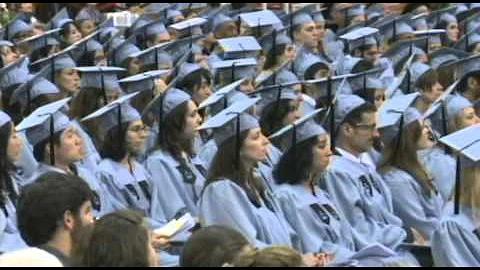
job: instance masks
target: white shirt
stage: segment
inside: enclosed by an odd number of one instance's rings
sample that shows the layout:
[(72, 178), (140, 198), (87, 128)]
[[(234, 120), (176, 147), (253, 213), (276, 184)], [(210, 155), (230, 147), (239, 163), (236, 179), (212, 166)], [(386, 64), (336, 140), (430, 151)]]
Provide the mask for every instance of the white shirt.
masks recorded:
[(368, 152), (361, 153), (358, 157), (345, 150), (338, 147), (336, 147), (336, 151), (343, 157), (348, 159), (356, 163), (368, 166), (369, 168), (370, 169), (375, 171), (376, 170), (376, 166), (372, 158), (369, 154)]

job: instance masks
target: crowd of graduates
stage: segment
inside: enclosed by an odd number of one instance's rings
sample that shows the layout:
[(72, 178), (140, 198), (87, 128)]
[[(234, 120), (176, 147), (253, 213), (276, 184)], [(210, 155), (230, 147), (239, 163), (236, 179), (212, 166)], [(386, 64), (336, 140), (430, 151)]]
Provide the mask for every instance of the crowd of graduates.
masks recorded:
[[(82, 9), (55, 6), (55, 14), (45, 22), (38, 18), (29, 4), (3, 23), (0, 38), (0, 265), (105, 266), (480, 266), (480, 187), (479, 180), (480, 142), (480, 4), (462, 3), (439, 5), (416, 3), (404, 4), (399, 12), (390, 12), (391, 4), (338, 3), (288, 4), (282, 9), (269, 9), (264, 5), (188, 3), (149, 3), (121, 5), (125, 12), (102, 12), (97, 4), (86, 4)], [(166, 234), (168, 225), (188, 219), (191, 226)]]

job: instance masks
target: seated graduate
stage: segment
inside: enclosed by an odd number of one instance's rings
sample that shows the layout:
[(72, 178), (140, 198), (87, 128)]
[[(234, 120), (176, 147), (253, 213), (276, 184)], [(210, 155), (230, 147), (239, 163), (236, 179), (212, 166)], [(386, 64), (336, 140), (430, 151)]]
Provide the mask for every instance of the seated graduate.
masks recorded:
[(0, 234), (0, 252), (4, 253), (27, 247), (20, 234), (17, 227), (17, 220), (16, 207), (19, 194), (18, 181), (19, 177), (16, 173), (14, 163), (20, 159), (21, 150), (23, 142), (19, 135), (15, 130), (10, 117), (2, 111), (0, 111), (0, 149), (2, 149), (0, 152), (0, 190), (2, 194), (0, 201), (1, 212), (0, 219), (4, 225)]
[(95, 191), (96, 195), (95, 208), (100, 213), (109, 209), (109, 204), (105, 195), (103, 187), (92, 172), (74, 164), (83, 159), (85, 152), (83, 138), (79, 135), (78, 131), (66, 115), (61, 112), (71, 98), (66, 98), (40, 107), (22, 121), (16, 128), (19, 131), (26, 130), (26, 136), (33, 148), (33, 154), (38, 164), (33, 176), (23, 183), (26, 184), (33, 182), (39, 176), (47, 172), (52, 171), (76, 175), (83, 179), (87, 182), (91, 189)]
[(155, 121), (159, 127), (159, 135), (153, 152), (149, 154), (144, 164), (152, 179), (153, 190), (151, 215), (153, 219), (164, 217), (168, 220), (179, 217), (188, 212), (193, 216), (197, 216), (197, 202), (205, 180), (202, 171), (202, 164), (195, 158), (194, 141), (198, 133), (197, 129), (201, 122), (197, 107), (189, 94), (176, 88), (170, 88), (154, 99), (144, 111), (144, 116), (154, 115)]
[(78, 258), (76, 264), (81, 267), (150, 267), (159, 266), (152, 242), (152, 234), (151, 229), (141, 213), (131, 210), (123, 210), (110, 213), (96, 220), (91, 232), (85, 240), (85, 245), (81, 251), (76, 254)]
[(35, 182), (25, 187), (22, 191), (18, 200), (17, 211), (18, 209), (18, 227), (22, 237), (29, 246), (37, 247), (53, 255), (65, 266), (71, 266), (71, 257), (77, 248), (83, 234), (94, 221), (93, 208), (95, 197), (88, 185), (78, 177), (56, 172), (49, 172), (39, 177)]
[(431, 237), (432, 254), (435, 262), (435, 266), (455, 267), (456, 266), (469, 266), (471, 267), (480, 265), (480, 242), (478, 230), (480, 222), (478, 214), (480, 205), (478, 199), (478, 179), (480, 171), (479, 162), (478, 151), (474, 150), (478, 147), (479, 135), (479, 125), (475, 125), (441, 138), (441, 142), (455, 150), (457, 156), (457, 165), (455, 194), (454, 215), (449, 218), (444, 219), (436, 229)]
[(52, 29), (59, 28), (62, 30), (59, 32), (59, 37), (61, 44), (61, 48), (63, 49), (82, 39), (82, 34), (79, 30), (75, 24), (74, 20), (70, 18), (66, 7), (56, 13), (56, 14), (50, 21), (50, 25)]
[[(423, 166), (419, 160), (417, 151), (434, 147), (433, 133), (421, 114), (414, 108), (402, 108), (397, 112), (387, 112), (381, 116), (381, 126), (385, 125), (386, 122), (390, 123), (388, 135), (384, 140), (386, 144), (383, 155), (383, 159), (379, 167), (381, 173), (392, 194), (393, 208), (393, 212), (402, 219), (404, 226), (413, 228), (420, 232), (423, 238), (428, 241), (433, 231), (438, 225), (442, 217), (442, 210), (445, 203), (438, 191), (434, 181), (427, 169)], [(390, 102), (398, 102), (400, 98), (394, 99), (388, 101)]]
[(151, 177), (139, 162), (135, 161), (135, 157), (144, 151), (145, 141), (149, 133), (149, 128), (144, 125), (138, 112), (129, 105), (128, 101), (132, 99), (137, 93), (132, 93), (114, 101), (82, 119), (82, 122), (93, 121), (94, 125), (97, 129), (97, 141), (101, 143), (99, 148), (102, 159), (98, 166), (98, 177), (104, 186), (113, 210), (134, 209), (143, 213), (144, 215), (149, 216), (151, 204)]
[[(330, 169), (324, 174), (324, 180), (319, 182), (320, 186), (330, 194), (335, 204), (340, 210), (353, 228), (358, 234), (360, 240), (359, 247), (361, 248), (375, 242), (380, 243), (394, 250), (403, 242), (413, 242), (415, 237), (412, 229), (403, 227), (402, 220), (393, 213), (392, 195), (390, 190), (376, 170), (376, 166), (368, 152), (373, 146), (374, 138), (378, 136), (375, 118), (376, 109), (374, 105), (367, 102), (355, 95), (346, 95), (340, 94), (335, 105), (335, 155)], [(415, 238), (421, 239), (417, 233)]]
[(207, 121), (201, 128), (206, 129), (214, 128), (214, 138), (218, 148), (198, 205), (199, 209), (199, 219), (202, 226), (219, 225), (228, 226), (242, 233), (253, 246), (262, 247), (268, 245), (278, 245), (293, 246), (295, 235), (286, 221), (273, 196), (260, 179), (253, 174), (254, 167), (260, 162), (266, 159), (269, 141), (261, 132), (258, 122), (254, 117), (245, 113), (259, 98), (243, 100), (235, 103)]

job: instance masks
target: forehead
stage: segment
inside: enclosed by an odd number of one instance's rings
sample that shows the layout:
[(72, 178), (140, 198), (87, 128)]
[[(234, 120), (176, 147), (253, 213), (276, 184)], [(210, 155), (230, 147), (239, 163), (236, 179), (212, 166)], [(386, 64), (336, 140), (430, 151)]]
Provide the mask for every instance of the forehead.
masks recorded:
[(366, 113), (362, 113), (361, 120), (362, 118), (362, 123), (372, 124), (376, 122), (376, 113), (374, 112), (364, 112)]

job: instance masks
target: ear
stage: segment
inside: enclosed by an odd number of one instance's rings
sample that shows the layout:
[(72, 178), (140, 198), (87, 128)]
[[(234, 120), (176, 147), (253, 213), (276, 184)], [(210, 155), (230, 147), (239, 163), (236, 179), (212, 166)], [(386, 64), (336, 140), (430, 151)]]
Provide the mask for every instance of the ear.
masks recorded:
[(75, 222), (73, 213), (69, 210), (68, 210), (64, 213), (63, 224), (64, 228), (69, 231), (73, 230), (74, 226), (75, 226)]
[(343, 125), (342, 126), (343, 132), (345, 136), (350, 137), (352, 136), (353, 132), (353, 128), (350, 124), (346, 123)]

